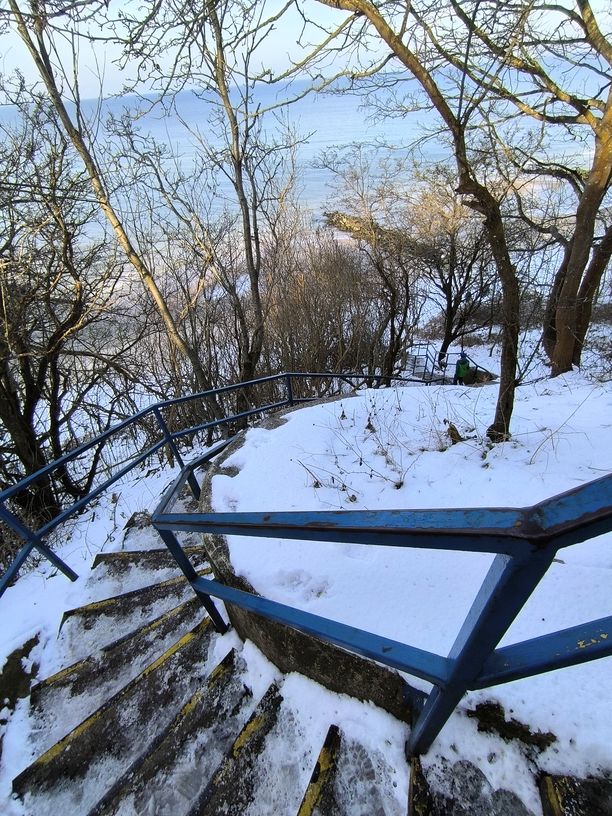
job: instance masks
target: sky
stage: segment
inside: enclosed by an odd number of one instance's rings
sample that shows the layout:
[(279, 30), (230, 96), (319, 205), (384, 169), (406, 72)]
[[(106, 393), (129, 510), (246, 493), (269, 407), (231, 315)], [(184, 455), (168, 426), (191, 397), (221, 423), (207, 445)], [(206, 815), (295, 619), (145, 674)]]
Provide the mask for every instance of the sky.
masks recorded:
[[(260, 47), (261, 63), (275, 71), (285, 70), (289, 59), (301, 59), (305, 52), (297, 46), (297, 39), (302, 37), (304, 47), (320, 42), (326, 27), (333, 27), (348, 16), (345, 12), (333, 9), (314, 0), (301, 0), (300, 4), (304, 12), (310, 15), (317, 25), (310, 25), (307, 34), (303, 34), (303, 17), (293, 4), (274, 25), (273, 30)], [(121, 54), (117, 46), (100, 42), (76, 41), (78, 51), (79, 77), (82, 98), (94, 98), (100, 95), (101, 88), (104, 96), (121, 92), (127, 77), (114, 63)], [(0, 69), (5, 75), (18, 68), (29, 81), (36, 75), (32, 62), (17, 34), (9, 30), (1, 35)], [(594, 0), (591, 4), (604, 34), (612, 27), (612, 9), (609, 0)], [(60, 37), (56, 40), (59, 58), (67, 65), (71, 64), (71, 43), (65, 38)], [(117, 16), (124, 7), (139, 5), (133, 0), (109, 0), (109, 14)], [(285, 5), (279, 0), (265, 0), (265, 16), (273, 17)], [(340, 58), (336, 55), (334, 69), (340, 65)], [(381, 46), (379, 54), (386, 53), (386, 46)], [(92, 26), (92, 31), (96, 36), (101, 32)], [(567, 5), (575, 5), (568, 0)], [(327, 73), (333, 69), (328, 66)]]
[[(79, 82), (82, 98), (92, 98), (120, 93), (127, 79), (131, 79), (129, 73), (121, 71), (115, 63), (121, 56), (121, 49), (115, 44), (98, 42), (93, 45), (87, 41), (76, 41), (79, 70)], [(295, 7), (291, 7), (275, 25), (258, 52), (262, 63), (273, 71), (281, 71), (287, 68), (289, 55), (293, 58), (301, 52), (296, 43), (302, 32), (303, 22)], [(37, 77), (30, 55), (16, 32), (10, 31), (0, 35), (1, 50), (0, 69), (3, 74), (9, 74), (16, 69), (20, 70), (29, 81)], [(344, 12), (339, 12), (321, 4), (311, 2), (310, 5), (319, 25), (333, 24), (347, 16)], [(66, 66), (71, 66), (72, 44), (65, 39), (58, 38), (58, 55)], [(284, 4), (267, 0), (266, 5), (268, 15), (273, 17)], [(129, 4), (124, 1), (118, 3), (110, 1), (109, 8), (112, 14)], [(309, 37), (304, 38), (306, 44), (319, 41), (319, 33), (313, 28)]]

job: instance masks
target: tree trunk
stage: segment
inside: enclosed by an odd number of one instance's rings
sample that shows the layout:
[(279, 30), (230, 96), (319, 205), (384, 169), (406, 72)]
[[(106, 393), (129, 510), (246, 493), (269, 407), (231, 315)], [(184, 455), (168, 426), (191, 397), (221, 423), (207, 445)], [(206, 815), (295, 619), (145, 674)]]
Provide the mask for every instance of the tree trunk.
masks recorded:
[[(8, 391), (5, 385), (0, 385), (0, 418), (14, 446), (16, 454), (24, 468), (25, 476), (31, 476), (47, 464), (46, 457), (33, 427), (20, 409), (19, 398), (14, 392)], [(55, 497), (50, 476), (46, 475), (31, 485), (27, 490), (17, 495), (13, 501), (37, 521), (43, 523), (51, 519), (60, 512), (61, 506)]]
[(555, 275), (554, 281), (548, 298), (544, 316), (542, 341), (544, 350), (550, 361), (552, 359), (557, 338), (556, 323), (556, 314), (559, 302), (560, 294), (565, 281), (567, 266), (569, 259), (571, 247), (567, 244), (565, 250), (563, 259), (561, 264)]
[(575, 365), (580, 366), (582, 352), (587, 331), (590, 324), (593, 304), (595, 296), (612, 254), (612, 225), (607, 230), (602, 240), (596, 248), (582, 281), (578, 296), (578, 309), (576, 327), (576, 338), (573, 359)]
[[(606, 110), (597, 127), (594, 157), (588, 179), (586, 183), (577, 209), (574, 232), (570, 246), (565, 277), (560, 292), (555, 318), (556, 340), (552, 355), (552, 376), (556, 376), (572, 369), (576, 344), (579, 339), (578, 319), (579, 305), (578, 295), (583, 275), (588, 264), (593, 242), (596, 220), (603, 198), (609, 186), (612, 175), (612, 88), (608, 97)], [(583, 339), (589, 324), (582, 327)]]
[[(116, 213), (105, 190), (101, 173), (80, 129), (74, 124), (65, 106), (57, 86), (53, 67), (44, 42), (45, 22), (41, 16), (33, 16), (31, 26), (27, 26), (15, 0), (8, 0), (17, 25), (18, 32), (34, 62), (67, 135), (82, 160), (89, 177), (93, 192), (104, 215), (110, 224), (128, 260), (138, 274), (149, 293), (162, 320), (169, 340), (181, 355), (191, 364), (199, 389), (203, 391), (212, 389), (212, 384), (202, 365), (197, 352), (183, 338), (163, 296), (151, 272), (131, 242), (123, 225)], [(217, 401), (211, 397), (208, 401), (212, 413), (215, 418), (222, 418), (223, 413)], [(29, 30), (34, 29), (35, 43)]]

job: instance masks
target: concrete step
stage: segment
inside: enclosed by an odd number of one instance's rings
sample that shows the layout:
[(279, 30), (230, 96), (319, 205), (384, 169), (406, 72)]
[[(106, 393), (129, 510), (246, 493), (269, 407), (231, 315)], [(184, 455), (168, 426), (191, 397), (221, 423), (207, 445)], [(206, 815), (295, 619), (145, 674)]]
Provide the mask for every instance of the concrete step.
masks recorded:
[[(254, 793), (257, 786), (259, 769), (258, 760), (263, 750), (267, 736), (277, 721), (282, 701), (282, 697), (278, 685), (272, 684), (243, 728), (234, 741), (217, 770), (189, 811), (189, 816), (219, 816), (219, 814), (245, 814), (254, 801)], [(260, 812), (279, 813), (285, 811), (275, 810)]]
[(168, 650), (62, 739), (51, 747), (13, 780), (13, 791), (24, 800), (26, 812), (42, 816), (61, 813), (82, 814), (95, 805), (118, 778), (140, 764), (158, 740), (163, 738), (176, 713), (194, 694), (210, 671), (209, 651), (215, 636), (211, 622), (208, 618), (182, 637)]
[(138, 767), (121, 776), (90, 812), (87, 816), (113, 816), (126, 813), (169, 814), (180, 816), (187, 814), (210, 779), (251, 713), (255, 705), (251, 691), (243, 682), (244, 662), (232, 649), (213, 671), (204, 685), (196, 691), (175, 717), (163, 737)]
[(410, 780), (408, 810), (408, 816), (441, 816), (439, 812), (436, 808), (419, 758), (413, 757), (410, 763)]
[[(477, 816), (540, 816), (539, 812), (529, 809), (514, 792), (506, 788), (495, 788), (489, 781), (481, 769), (468, 760), (459, 760), (453, 764), (448, 763), (441, 769), (424, 773), (422, 765), (418, 757), (411, 760), (411, 777), (408, 810), (409, 816)], [(576, 816), (588, 816), (577, 811)]]
[(387, 816), (406, 816), (406, 802), (399, 801), (393, 790), (397, 787), (397, 771), (386, 759), (382, 750), (367, 749), (359, 740), (347, 736), (335, 725), (331, 725), (318, 758), (309, 784), (298, 811), (298, 816), (352, 816), (356, 814), (383, 814)]
[(322, 816), (327, 813), (332, 813), (334, 804), (333, 799), (333, 786), (337, 764), (336, 763), (338, 753), (340, 746), (340, 730), (335, 724), (329, 728), (326, 738), (319, 755), (309, 783), (297, 812), (297, 816)]
[(494, 816), (540, 816), (540, 812), (545, 816), (612, 816), (612, 778), (598, 778), (581, 779), (569, 776), (542, 775), (538, 782), (542, 810), (534, 813), (511, 791), (503, 788), (494, 789), (481, 770), (466, 760), (461, 760), (445, 769), (443, 786), (431, 771), (424, 773), (420, 758), (412, 758), (411, 765), (408, 816)]
[(38, 723), (36, 748), (42, 751), (65, 735), (81, 721), (102, 705), (106, 699), (114, 694), (145, 669), (148, 664), (171, 647), (173, 643), (205, 617), (205, 613), (198, 599), (194, 597), (189, 600), (116, 640), (78, 662), (37, 683), (31, 690), (30, 705)]
[[(104, 646), (114, 642), (117, 638), (135, 631), (150, 621), (184, 602), (193, 598), (193, 591), (184, 576), (180, 576), (111, 597), (105, 598), (64, 612), (60, 625), (60, 631), (65, 650), (75, 662), (86, 657)], [(209, 568), (198, 569), (198, 574), (203, 576), (212, 573)]]
[(562, 776), (544, 775), (540, 780), (539, 784), (544, 816), (612, 816), (612, 779), (581, 779), (569, 776)]
[[(171, 571), (177, 573), (179, 568), (167, 548), (162, 549), (142, 550), (130, 551), (126, 550), (110, 553), (101, 553), (96, 556), (92, 565), (93, 579), (99, 579), (109, 578), (130, 581), (136, 579), (144, 573), (149, 572)], [(203, 567), (207, 559), (206, 549), (202, 546), (194, 545), (183, 548), (194, 566)]]

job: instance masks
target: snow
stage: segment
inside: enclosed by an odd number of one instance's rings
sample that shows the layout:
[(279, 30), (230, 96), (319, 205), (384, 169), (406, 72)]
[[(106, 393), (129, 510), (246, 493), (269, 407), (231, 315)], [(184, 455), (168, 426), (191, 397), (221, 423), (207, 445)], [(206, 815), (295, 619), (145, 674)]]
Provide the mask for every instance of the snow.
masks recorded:
[[(517, 389), (511, 441), (493, 446), (485, 438), (496, 400), (496, 386), (468, 387), (438, 386), (372, 390), (287, 413), (280, 427), (249, 429), (241, 447), (223, 463), (238, 469), (236, 475), (216, 475), (213, 480), (213, 504), (216, 511), (245, 511), (465, 507), (524, 507), (612, 471), (612, 383), (596, 382), (577, 372), (551, 380), (539, 378)], [(447, 654), (493, 558), (488, 555), (231, 537), (231, 562), (264, 596), (442, 654)], [(444, 769), (462, 758), (476, 763), (493, 786), (512, 789), (535, 814), (541, 813), (534, 777), (538, 770), (582, 775), (612, 772), (612, 659), (606, 659), (466, 695), (422, 762), (434, 782), (444, 788)], [(93, 591), (87, 581), (89, 566), (96, 552), (160, 545), (145, 531), (133, 531), (125, 545), (124, 524), (135, 511), (152, 511), (177, 470), (167, 468), (134, 472), (56, 536), (55, 549), (81, 577), (73, 584), (44, 562), (29, 571), (1, 598), (0, 665), (15, 648), (37, 633), (40, 639), (29, 659), (40, 664), (38, 678), (47, 677), (70, 661), (68, 638), (57, 638), (62, 612), (117, 591), (116, 578), (101, 579)], [(502, 641), (503, 645), (611, 614), (609, 589), (612, 564), (612, 534), (560, 551), (557, 559)], [(292, 675), (284, 680), (283, 695), (291, 704), (299, 731), (323, 739), (330, 721), (339, 723), (348, 743), (361, 740), (374, 756), (377, 750), (391, 767), (402, 767), (406, 727), (376, 708), (326, 691), (305, 678)], [(0, 770), (0, 808), (7, 816), (22, 816), (23, 808), (10, 795), (10, 780), (31, 761), (30, 723), (25, 699), (9, 717), (6, 708), (0, 718), (4, 739)], [(558, 740), (543, 753), (477, 731), (476, 722), (464, 713), (484, 701), (499, 701), (507, 714), (537, 730), (554, 732)], [(250, 643), (241, 647), (249, 667), (249, 682), (258, 697), (276, 673)], [(493, 371), (497, 367), (482, 350), (470, 348), (469, 356)], [(360, 766), (358, 751), (343, 773), (348, 781)], [(398, 774), (397, 802), (406, 801), (405, 776)], [(217, 642), (220, 656), (235, 642), (232, 633)], [(451, 446), (448, 423), (454, 425), (465, 441)], [(302, 761), (299, 775), (307, 780), (314, 757)], [(129, 573), (123, 591), (128, 591), (139, 578)], [(417, 687), (428, 688), (423, 682), (408, 678)]]
[[(215, 511), (248, 511), (462, 507), (524, 507), (612, 471), (612, 387), (576, 373), (552, 380), (541, 380), (518, 389), (511, 441), (491, 447), (484, 432), (494, 413), (496, 388), (437, 386), (370, 391), (286, 414), (284, 424), (275, 429), (250, 429), (241, 448), (223, 462), (238, 469), (238, 474), (214, 476), (213, 503)], [(231, 536), (231, 559), (238, 573), (244, 575), (261, 595), (432, 651), (447, 655), (493, 556), (381, 547), (273, 540)], [(557, 773), (596, 774), (612, 770), (612, 662), (610, 658), (467, 695), (423, 762), (428, 767), (464, 757), (475, 761), (493, 783), (514, 789), (534, 812), (539, 812), (532, 757), (517, 747), (479, 733), (462, 712), (487, 699), (500, 702), (507, 714), (537, 730), (554, 732), (558, 740), (537, 759), (537, 768)], [(612, 551), (610, 534), (563, 550), (504, 638), (502, 646), (610, 614), (609, 586)], [(447, 422), (452, 422), (466, 441), (451, 446)], [(507, 783), (516, 778), (519, 790)], [(419, 688), (428, 686), (410, 677)]]

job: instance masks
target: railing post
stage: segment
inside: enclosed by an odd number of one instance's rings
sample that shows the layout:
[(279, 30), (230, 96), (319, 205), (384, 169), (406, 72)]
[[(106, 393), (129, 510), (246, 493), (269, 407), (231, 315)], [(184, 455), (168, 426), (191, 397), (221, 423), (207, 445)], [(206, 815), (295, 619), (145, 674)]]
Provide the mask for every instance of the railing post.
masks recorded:
[(521, 558), (497, 554), (448, 656), (454, 663), (449, 680), (443, 688), (437, 687), (433, 689), (412, 729), (406, 748), (409, 755), (419, 755), (427, 751), (463, 696), (479, 675), (486, 660), (497, 645), (551, 564), (556, 550), (550, 545), (533, 555)]
[(15, 559), (9, 566), (0, 581), (0, 597), (16, 577), (19, 571), (32, 550), (35, 549), (56, 567), (60, 571), (72, 581), (76, 581), (79, 576), (32, 531), (25, 525), (10, 511), (0, 501), (0, 518), (26, 542)]
[(229, 628), (221, 616), (210, 597), (196, 588), (193, 583), (199, 576), (188, 558), (181, 547), (175, 535), (172, 531), (164, 530), (158, 530), (159, 534), (176, 561), (179, 567), (193, 588), (212, 621), (216, 631), (223, 635)]
[(431, 384), (431, 379), (433, 378), (435, 370), (435, 360), (434, 356), (431, 351), (429, 343), (427, 349), (427, 362), (426, 373), (428, 376), (428, 384)]
[[(173, 439), (162, 415), (158, 407), (154, 407), (153, 412), (166, 441), (181, 468), (185, 467), (177, 445)], [(196, 500), (200, 500), (200, 489), (196, 478), (191, 470), (187, 480), (193, 496)]]
[(286, 374), (287, 398), (288, 404), (293, 407), (294, 401), (292, 385), (292, 378), (290, 373)]

